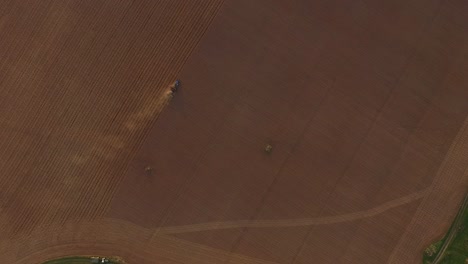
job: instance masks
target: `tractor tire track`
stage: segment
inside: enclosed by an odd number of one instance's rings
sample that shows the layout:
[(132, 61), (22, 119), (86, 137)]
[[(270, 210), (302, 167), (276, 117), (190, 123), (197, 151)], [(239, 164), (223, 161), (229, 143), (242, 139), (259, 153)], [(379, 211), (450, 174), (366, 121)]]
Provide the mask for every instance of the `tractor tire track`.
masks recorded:
[(424, 190), (393, 200), (368, 210), (351, 213), (342, 215), (311, 218), (296, 219), (274, 220), (256, 220), (252, 221), (246, 220), (223, 222), (214, 222), (181, 226), (163, 227), (158, 229), (158, 235), (166, 235), (215, 230), (242, 228), (265, 228), (296, 227), (303, 226), (324, 225), (359, 220), (359, 219), (372, 217), (385, 212), (393, 208), (407, 204), (422, 198), (428, 193), (428, 189), (424, 189)]

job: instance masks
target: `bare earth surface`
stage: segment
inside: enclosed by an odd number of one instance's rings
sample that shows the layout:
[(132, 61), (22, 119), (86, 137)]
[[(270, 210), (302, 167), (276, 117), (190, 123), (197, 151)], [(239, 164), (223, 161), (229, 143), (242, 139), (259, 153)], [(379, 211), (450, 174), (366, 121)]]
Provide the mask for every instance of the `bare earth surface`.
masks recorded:
[[(66, 255), (119, 255), (129, 263), (298, 263), (420, 264), (423, 249), (447, 230), (467, 189), (468, 168), (468, 2), (462, 0), (294, 1), (268, 0), (37, 1), (2, 1), (0, 20), (0, 70), (0, 262), (32, 264)], [(171, 102), (167, 96), (168, 86), (177, 78), (182, 80), (181, 88)], [(271, 155), (263, 152), (266, 143), (274, 146)]]

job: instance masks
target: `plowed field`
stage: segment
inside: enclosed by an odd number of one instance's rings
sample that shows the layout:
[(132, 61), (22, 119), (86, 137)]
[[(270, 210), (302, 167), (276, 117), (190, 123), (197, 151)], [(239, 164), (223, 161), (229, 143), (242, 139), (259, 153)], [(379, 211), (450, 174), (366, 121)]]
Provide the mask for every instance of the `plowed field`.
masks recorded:
[[(0, 10), (0, 138), (0, 263), (31, 264), (66, 255), (121, 255), (128, 263), (302, 263), (410, 264), (421, 262), (423, 249), (446, 232), (466, 191), (468, 169), (468, 3), (462, 0), (294, 1), (266, 0), (40, 1), (4, 1)], [(178, 77), (183, 85), (171, 101), (167, 95), (169, 85)], [(274, 146), (271, 154), (263, 151), (267, 144)]]

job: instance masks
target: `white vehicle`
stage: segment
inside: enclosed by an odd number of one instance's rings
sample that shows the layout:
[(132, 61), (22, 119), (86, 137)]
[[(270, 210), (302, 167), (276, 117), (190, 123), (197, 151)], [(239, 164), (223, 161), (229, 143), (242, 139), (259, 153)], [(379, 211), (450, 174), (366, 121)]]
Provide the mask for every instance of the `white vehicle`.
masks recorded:
[(101, 257), (103, 258), (99, 257), (91, 257), (90, 260), (91, 258), (91, 263), (99, 264), (100, 263), (109, 263), (109, 260), (107, 258)]

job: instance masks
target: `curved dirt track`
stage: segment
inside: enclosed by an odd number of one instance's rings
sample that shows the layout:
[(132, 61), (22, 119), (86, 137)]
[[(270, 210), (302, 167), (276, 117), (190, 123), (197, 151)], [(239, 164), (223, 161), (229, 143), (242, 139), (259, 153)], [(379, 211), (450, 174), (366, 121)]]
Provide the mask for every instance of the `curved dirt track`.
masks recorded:
[[(166, 236), (161, 236), (149, 242), (145, 239), (150, 232), (146, 229), (127, 222), (108, 219), (102, 219), (89, 223), (71, 223), (55, 228), (45, 229), (22, 238), (16, 243), (12, 245), (2, 245), (4, 249), (15, 249), (18, 245), (24, 254), (19, 254), (15, 256), (14, 251), (10, 251), (6, 254), (11, 258), (5, 258), (5, 262), (16, 259), (16, 263), (38, 263), (42, 260), (51, 259), (66, 255), (87, 254), (109, 254), (113, 252), (133, 262), (144, 263), (221, 263), (229, 257), (234, 259), (237, 263), (254, 264), (273, 264), (271, 262), (244, 256), (231, 254), (227, 252)], [(80, 230), (79, 234), (75, 230)]]
[[(467, 189), (468, 154), (468, 4), (462, 0), (291, 1), (273, 0), (116, 0), (54, 1), (11, 0), (3, 2), (0, 15), (0, 52), (0, 263), (34, 264), (55, 257), (78, 254), (120, 255), (131, 263), (256, 263), (261, 264), (420, 263), (423, 249), (447, 230)], [(171, 102), (167, 96), (168, 86), (179, 77), (183, 84)], [(266, 144), (274, 145), (269, 156), (263, 150)], [(153, 169), (150, 175), (144, 170), (149, 166)]]
[[(20, 237), (12, 244), (2, 244), (2, 253), (6, 253), (4, 261), (12, 261), (17, 258), (17, 263), (35, 263), (41, 260), (46, 260), (68, 255), (93, 254), (117, 254), (135, 262), (144, 263), (157, 263), (171, 260), (183, 263), (214, 263), (232, 259), (237, 263), (267, 264), (271, 262), (246, 256), (238, 255), (169, 237), (166, 235), (189, 232), (208, 230), (213, 226), (209, 225), (205, 229), (202, 224), (188, 227), (169, 227), (159, 231), (159, 235), (151, 240), (145, 240), (152, 231), (127, 222), (110, 219), (103, 219), (87, 223), (75, 223), (71, 222), (65, 225), (39, 230), (29, 235)], [(425, 190), (382, 205), (376, 208), (363, 212), (321, 219), (304, 219), (277, 221), (256, 221), (259, 223), (233, 223), (232, 225), (220, 223), (215, 229), (232, 228), (238, 228), (248, 226), (267, 228), (272, 228), (302, 225), (318, 225), (355, 220), (376, 215), (397, 206), (402, 205), (421, 198), (426, 192)], [(22, 250), (17, 256), (13, 254), (18, 248)]]
[(353, 221), (374, 216), (396, 207), (410, 203), (423, 197), (427, 194), (428, 190), (424, 190), (391, 201), (365, 211), (349, 213), (349, 214), (333, 216), (304, 219), (267, 220), (255, 220), (249, 221), (245, 220), (228, 222), (220, 222), (196, 224), (184, 226), (164, 227), (157, 230), (159, 235), (167, 235), (183, 233), (196, 232), (214, 230), (238, 228), (243, 228), (247, 227), (252, 228), (277, 228), (288, 227), (307, 226), (332, 224), (349, 221)]

